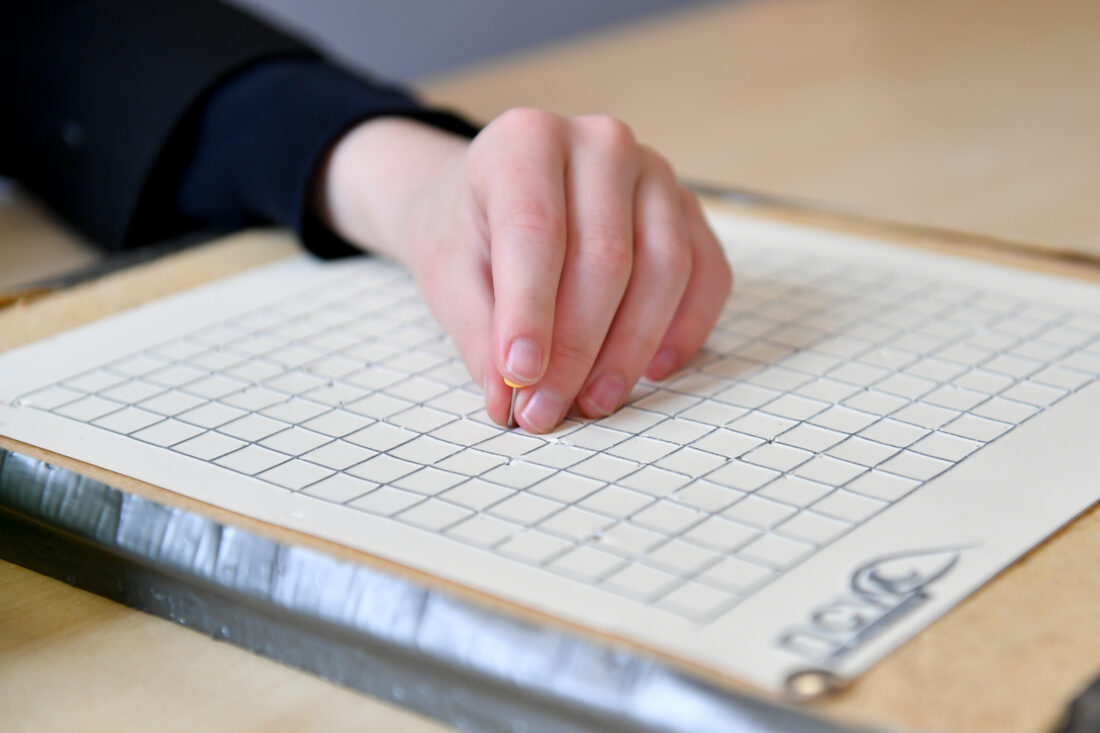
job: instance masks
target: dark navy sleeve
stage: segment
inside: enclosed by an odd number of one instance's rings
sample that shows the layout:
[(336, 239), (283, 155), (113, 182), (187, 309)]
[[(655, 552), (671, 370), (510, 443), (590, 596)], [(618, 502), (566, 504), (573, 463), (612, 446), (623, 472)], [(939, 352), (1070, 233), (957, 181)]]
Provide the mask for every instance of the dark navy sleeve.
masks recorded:
[(310, 181), (328, 145), (355, 121), (383, 114), (408, 116), (467, 136), (475, 129), (452, 115), (423, 108), (409, 94), (366, 78), (358, 78), (325, 63), (311, 46), (218, 0), (1, 0), (0, 5), (0, 175), (13, 177), (70, 223), (107, 249), (126, 248), (175, 236), (197, 226), (235, 226), (255, 222), (276, 222), (295, 228), (314, 251), (329, 255), (347, 250), (312, 218), (308, 208)]
[(325, 258), (359, 251), (327, 230), (310, 210), (316, 174), (330, 147), (345, 131), (363, 120), (381, 116), (398, 116), (414, 119), (467, 137), (476, 134), (476, 127), (449, 113), (424, 107), (405, 90), (352, 75), (318, 58), (278, 58), (256, 64), (217, 86), (200, 110), (193, 147), (177, 190), (176, 207), (186, 219), (203, 224), (236, 227), (256, 223), (275, 223), (294, 229), (308, 249)]
[(308, 46), (234, 8), (212, 0), (3, 0), (0, 4), (0, 173), (14, 178), (49, 205), (59, 215), (106, 248), (121, 248), (178, 234), (180, 224), (171, 208), (161, 206), (178, 173), (197, 106), (220, 82), (264, 59), (317, 56)]

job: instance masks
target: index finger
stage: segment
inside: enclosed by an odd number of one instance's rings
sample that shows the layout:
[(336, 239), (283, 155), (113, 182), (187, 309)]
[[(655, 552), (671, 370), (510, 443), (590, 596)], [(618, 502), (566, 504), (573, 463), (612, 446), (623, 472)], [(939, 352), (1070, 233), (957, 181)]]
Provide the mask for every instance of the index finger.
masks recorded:
[(481, 202), (487, 223), (494, 297), (493, 322), (493, 357), (500, 376), (511, 386), (527, 386), (541, 379), (548, 362), (558, 288), (566, 247), (565, 160), (562, 121), (554, 115), (537, 110), (513, 110), (498, 118), (484, 131), (493, 137), (484, 141), (488, 150)]

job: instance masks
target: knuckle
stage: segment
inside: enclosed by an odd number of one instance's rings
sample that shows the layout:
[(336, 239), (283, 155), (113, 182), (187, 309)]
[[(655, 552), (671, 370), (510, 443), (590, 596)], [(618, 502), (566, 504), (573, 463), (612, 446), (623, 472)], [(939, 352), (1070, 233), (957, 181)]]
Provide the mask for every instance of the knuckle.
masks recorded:
[(518, 238), (526, 242), (540, 242), (547, 246), (564, 242), (566, 227), (565, 221), (556, 207), (552, 203), (529, 197), (520, 202), (514, 202), (504, 211), (499, 224), (499, 231), (510, 239)]
[(693, 237), (693, 244), (699, 259), (699, 267), (724, 294), (728, 296), (735, 282), (735, 276), (721, 243), (707, 223), (698, 199), (688, 189), (681, 187), (680, 192), (684, 209), (689, 219), (689, 228), (693, 222), (698, 226), (697, 232)]
[(683, 185), (677, 185), (681, 200), (681, 204), (685, 212), (696, 213), (698, 208), (698, 202), (693, 192)]
[(517, 307), (517, 313), (526, 315), (533, 321), (528, 330), (537, 330), (540, 324), (545, 323), (548, 318), (552, 317), (556, 303), (554, 291), (543, 291), (526, 293), (520, 298)]
[(646, 164), (652, 172), (666, 180), (675, 181), (675, 172), (673, 167), (667, 159), (653, 148), (644, 145), (642, 148)]
[(580, 119), (583, 127), (587, 134), (610, 150), (623, 153), (636, 151), (638, 147), (635, 137), (630, 127), (619, 119), (606, 115), (592, 115)]
[(527, 136), (534, 134), (550, 134), (556, 132), (560, 124), (560, 118), (556, 115), (545, 110), (527, 107), (517, 107), (507, 110), (490, 123), (489, 129), (504, 132), (510, 135)]
[(667, 278), (684, 281), (690, 277), (693, 267), (693, 258), (690, 245), (684, 235), (677, 233), (671, 233), (656, 249), (654, 256), (655, 265)]
[[(513, 278), (494, 282), (494, 302), (496, 306), (496, 325), (502, 333), (532, 335), (539, 344), (550, 341), (557, 301), (557, 293), (555, 288)], [(555, 280), (547, 278), (552, 286)]]
[(696, 195), (690, 190), (683, 186), (678, 185), (681, 199), (682, 208), (689, 221), (693, 224), (698, 224), (708, 232), (708, 236), (717, 246), (717, 240), (709, 226), (706, 215), (700, 202)]
[(633, 250), (629, 242), (621, 235), (604, 232), (589, 233), (585, 239), (585, 256), (593, 272), (601, 273), (606, 277), (613, 279), (626, 276), (630, 271), (633, 265)]
[(650, 330), (629, 331), (625, 335), (628, 340), (628, 344), (623, 353), (646, 354), (651, 355), (655, 354), (662, 340), (663, 334), (651, 332)]
[(519, 107), (510, 109), (496, 117), (475, 137), (470, 146), (470, 164), (475, 168), (492, 168), (500, 165), (501, 159), (507, 159), (513, 151), (529, 147), (533, 144), (560, 147), (563, 139), (564, 120), (553, 113), (536, 108)]
[(588, 371), (596, 356), (595, 352), (581, 343), (556, 339), (551, 348), (551, 360), (556, 366), (556, 370), (561, 374), (576, 377), (573, 381), (579, 381)]

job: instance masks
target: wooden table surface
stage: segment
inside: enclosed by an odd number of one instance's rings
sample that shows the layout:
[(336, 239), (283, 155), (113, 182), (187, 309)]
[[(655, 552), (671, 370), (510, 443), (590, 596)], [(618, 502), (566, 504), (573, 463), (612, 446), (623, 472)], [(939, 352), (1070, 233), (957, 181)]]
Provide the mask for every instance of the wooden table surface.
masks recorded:
[(919, 0), (750, 0), (698, 11), (547, 50), (427, 84), (432, 96), (487, 119), (514, 105), (543, 106), (565, 114), (610, 113), (630, 122), (638, 137), (668, 155), (682, 176), (827, 202), (894, 219), (1100, 253), (1100, 4), (1092, 0)]
[[(629, 120), (640, 138), (663, 150), (685, 177), (809, 199), (882, 216), (1100, 255), (1100, 150), (1094, 130), (1100, 129), (1100, 3), (993, 1), (906, 3), (868, 0), (761, 1), (722, 5), (556, 46), (425, 83), (430, 96), (486, 118), (515, 105), (535, 105), (567, 113), (608, 112)], [(11, 565), (0, 562), (0, 705), (6, 730), (58, 729), (271, 730), (304, 728), (422, 731), (444, 730), (434, 723)], [(1036, 731), (1050, 725), (1065, 702), (1100, 666), (1100, 635), (1094, 618), (1100, 595), (1100, 543), (1100, 516), (1094, 511), (1068, 528), (879, 666), (822, 711), (885, 725), (951, 731)], [(85, 244), (44, 221), (34, 206), (0, 203), (0, 237), (4, 254), (0, 286), (48, 273), (60, 263), (90, 260)], [(23, 341), (14, 329), (36, 334), (40, 315), (56, 308), (49, 299), (0, 313), (1, 342)]]

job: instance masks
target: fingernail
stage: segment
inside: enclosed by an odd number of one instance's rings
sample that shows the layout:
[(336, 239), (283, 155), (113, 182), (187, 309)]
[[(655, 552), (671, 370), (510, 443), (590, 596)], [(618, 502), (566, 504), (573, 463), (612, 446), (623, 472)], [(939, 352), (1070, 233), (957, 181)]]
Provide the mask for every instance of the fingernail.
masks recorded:
[(679, 355), (674, 347), (665, 347), (657, 353), (646, 371), (646, 376), (651, 379), (658, 380), (667, 377), (677, 366), (679, 359)]
[(533, 340), (525, 338), (518, 338), (513, 341), (509, 349), (505, 366), (510, 375), (519, 381), (529, 383), (538, 379), (541, 365), (541, 350)]
[(563, 415), (566, 406), (563, 399), (551, 391), (539, 389), (534, 393), (523, 407), (522, 414), (524, 420), (530, 428), (540, 433), (548, 432), (557, 426)]
[(625, 382), (619, 374), (614, 372), (609, 372), (600, 376), (590, 385), (585, 394), (586, 401), (590, 406), (603, 415), (607, 415), (617, 409), (622, 399), (625, 388)]

